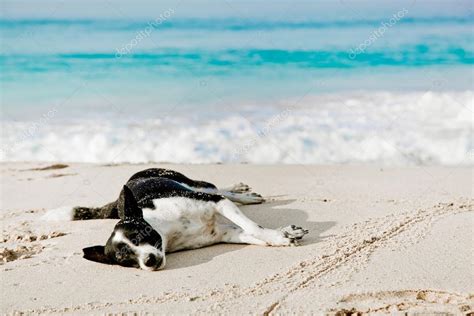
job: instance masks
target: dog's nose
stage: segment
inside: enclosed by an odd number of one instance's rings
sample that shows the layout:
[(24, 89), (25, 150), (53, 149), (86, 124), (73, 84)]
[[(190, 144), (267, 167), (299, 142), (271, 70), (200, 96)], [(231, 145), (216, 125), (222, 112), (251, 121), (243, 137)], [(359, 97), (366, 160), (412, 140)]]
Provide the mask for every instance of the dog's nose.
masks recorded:
[(144, 261), (145, 265), (148, 267), (153, 267), (157, 266), (159, 262), (158, 261), (156, 256), (152, 254), (149, 254), (147, 258)]

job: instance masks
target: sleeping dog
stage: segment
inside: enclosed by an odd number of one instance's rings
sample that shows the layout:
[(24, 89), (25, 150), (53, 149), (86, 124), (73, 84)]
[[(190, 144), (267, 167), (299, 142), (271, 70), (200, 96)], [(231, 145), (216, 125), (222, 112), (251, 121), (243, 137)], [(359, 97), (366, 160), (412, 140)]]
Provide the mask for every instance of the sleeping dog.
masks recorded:
[(270, 246), (293, 246), (309, 231), (293, 225), (276, 230), (264, 228), (246, 217), (233, 202), (244, 204), (258, 204), (264, 201), (260, 195), (251, 192), (248, 186), (239, 184), (227, 189), (218, 189), (215, 185), (202, 181), (191, 180), (182, 174), (172, 170), (152, 168), (136, 173), (127, 182), (120, 193), (118, 200), (99, 208), (76, 207), (72, 209), (73, 219), (78, 220), (106, 218), (120, 218), (105, 245), (83, 248), (84, 258), (97, 262), (139, 268), (146, 270), (157, 270), (166, 266), (165, 253), (188, 249), (194, 249), (218, 243), (237, 243)]

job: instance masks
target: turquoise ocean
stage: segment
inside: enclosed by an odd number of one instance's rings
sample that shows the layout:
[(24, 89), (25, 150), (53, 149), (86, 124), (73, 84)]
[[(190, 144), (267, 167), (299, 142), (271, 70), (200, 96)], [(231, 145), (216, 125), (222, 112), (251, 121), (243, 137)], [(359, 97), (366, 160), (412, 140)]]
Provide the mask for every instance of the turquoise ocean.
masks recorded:
[(471, 164), (474, 150), (473, 131), (474, 28), (473, 3), (469, 1), (404, 1), (389, 3), (373, 1), (183, 1), (169, 2), (49, 1), (3, 1), (0, 15), (1, 161), (157, 162), (161, 161), (195, 163), (218, 162), (285, 163), (296, 164), (319, 163), (376, 163), (382, 165)]

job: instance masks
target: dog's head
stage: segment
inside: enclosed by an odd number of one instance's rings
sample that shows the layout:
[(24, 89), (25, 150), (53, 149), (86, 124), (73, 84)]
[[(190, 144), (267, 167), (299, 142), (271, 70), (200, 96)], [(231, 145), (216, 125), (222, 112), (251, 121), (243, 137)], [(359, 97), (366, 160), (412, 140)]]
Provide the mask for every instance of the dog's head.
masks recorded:
[(150, 225), (143, 219), (143, 212), (138, 206), (137, 202), (131, 190), (125, 185), (123, 189), (124, 209), (124, 218), (117, 223), (105, 246), (94, 246), (83, 249), (85, 259), (106, 264), (117, 264), (123, 266), (140, 268), (146, 270), (157, 270), (163, 268), (165, 264), (165, 254), (163, 249), (162, 238), (160, 234)]

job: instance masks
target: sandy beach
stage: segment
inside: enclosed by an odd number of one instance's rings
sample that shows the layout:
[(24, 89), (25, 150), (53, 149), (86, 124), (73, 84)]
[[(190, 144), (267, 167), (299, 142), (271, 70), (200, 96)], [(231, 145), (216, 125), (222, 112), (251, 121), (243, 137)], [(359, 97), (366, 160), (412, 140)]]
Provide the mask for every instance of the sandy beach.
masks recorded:
[[(467, 167), (420, 167), (386, 168), (371, 166), (234, 165), (168, 165), (164, 164), (116, 165), (73, 164), (51, 166), (47, 163), (1, 163), (1, 217), (2, 223), (1, 312), (7, 314), (32, 313), (99, 314), (120, 312), (178, 314), (332, 314), (340, 312), (403, 313), (441, 313), (464, 314), (474, 311), (473, 236), (474, 203), (472, 188), (472, 169)], [(105, 243), (117, 220), (66, 221), (50, 222), (40, 219), (47, 210), (63, 206), (98, 206), (116, 198), (121, 187), (129, 176), (142, 169), (157, 166), (175, 169), (193, 178), (207, 180), (222, 186), (244, 181), (268, 200), (265, 204), (241, 207), (249, 217), (270, 228), (296, 224), (311, 230), (300, 247), (278, 248), (222, 244), (201, 249), (168, 254), (166, 269), (155, 272), (98, 264), (82, 259), (82, 247)]]
[[(0, 12), (0, 218), (2, 231), (0, 249), (0, 315), (8, 315), (380, 315), (474, 315), (474, 45), (474, 0), (334, 1), (252, 0), (238, 1), (113, 1), (3, 0)], [(136, 181), (125, 187), (120, 209), (130, 220), (117, 225), (118, 219), (65, 221), (73, 206), (82, 206), (75, 218), (93, 217), (89, 208), (116, 201), (123, 186), (132, 175), (147, 168), (168, 168), (226, 189), (219, 193), (245, 203), (265, 203), (238, 206), (256, 225), (249, 223), (229, 201), (202, 203), (221, 198), (190, 194), (201, 202), (179, 198), (158, 201), (154, 199), (183, 189), (163, 180)], [(169, 253), (222, 240), (252, 242), (258, 245), (220, 243), (200, 249)], [(298, 247), (264, 247), (257, 244), (282, 244), (297, 241)], [(156, 207), (156, 211), (144, 210), (147, 222), (141, 221), (139, 207)], [(229, 218), (244, 228), (219, 226)], [(113, 202), (100, 213), (116, 214)], [(261, 228), (282, 229), (284, 234), (266, 231)], [(143, 270), (118, 266), (139, 264)]]

